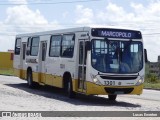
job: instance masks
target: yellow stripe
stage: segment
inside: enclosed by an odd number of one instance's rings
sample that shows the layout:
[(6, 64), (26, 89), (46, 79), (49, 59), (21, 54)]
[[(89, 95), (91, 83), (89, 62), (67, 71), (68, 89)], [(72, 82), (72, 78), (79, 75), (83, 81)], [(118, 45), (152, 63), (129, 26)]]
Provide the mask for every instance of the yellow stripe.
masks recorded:
[(14, 69), (14, 76), (16, 76), (22, 79), (26, 79), (26, 70), (16, 69)]
[[(104, 88), (106, 87), (113, 88), (134, 88), (134, 90), (129, 94), (142, 94), (143, 88), (143, 84), (139, 86), (129, 86), (123, 87), (109, 86), (97, 85), (91, 82), (86, 82), (85, 85), (86, 83), (86, 87), (85, 94), (88, 95), (95, 95), (93, 94), (102, 95), (106, 95), (108, 94), (105, 90)], [(63, 88), (63, 77), (57, 76), (41, 73), (36, 73), (34, 72), (32, 73), (33, 77), (33, 81), (44, 84), (57, 87), (62, 88)], [(15, 76), (20, 77), (22, 79), (26, 79), (26, 70), (22, 70), (14, 69), (14, 72)], [(83, 92), (81, 91), (83, 90), (79, 91), (78, 86), (78, 81), (77, 79), (73, 79), (72, 81), (73, 89), (74, 92)]]
[(47, 85), (55, 86), (56, 87), (63, 88), (63, 78), (59, 76), (50, 75), (48, 74), (43, 74), (42, 72), (41, 77), (41, 82), (46, 84)]
[(33, 81), (36, 82), (40, 82), (40, 73), (32, 72)]
[(21, 75), (22, 73), (21, 78), (22, 79), (27, 79), (27, 74), (26, 76), (27, 72), (26, 70), (21, 70)]
[(72, 80), (73, 91), (75, 92), (78, 91), (78, 80), (76, 79), (74, 80)]

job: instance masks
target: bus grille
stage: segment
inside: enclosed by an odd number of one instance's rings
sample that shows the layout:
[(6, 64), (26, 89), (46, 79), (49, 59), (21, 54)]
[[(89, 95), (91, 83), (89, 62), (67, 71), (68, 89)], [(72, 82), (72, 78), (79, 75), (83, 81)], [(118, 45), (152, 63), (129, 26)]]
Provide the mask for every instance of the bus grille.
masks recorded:
[(107, 79), (116, 80), (134, 80), (138, 77), (136, 76), (126, 77), (120, 76), (99, 76), (103, 79)]
[(106, 86), (105, 90), (107, 93), (112, 94), (127, 94), (131, 93), (134, 89), (135, 88), (107, 88)]

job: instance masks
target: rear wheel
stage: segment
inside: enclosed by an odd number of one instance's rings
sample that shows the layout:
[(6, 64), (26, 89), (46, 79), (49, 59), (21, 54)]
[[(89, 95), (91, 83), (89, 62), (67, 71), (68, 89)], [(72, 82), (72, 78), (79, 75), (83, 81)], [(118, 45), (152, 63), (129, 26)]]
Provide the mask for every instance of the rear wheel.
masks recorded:
[(108, 99), (114, 101), (116, 100), (117, 95), (108, 95)]
[(76, 95), (74, 91), (73, 93), (73, 89), (71, 77), (68, 81), (67, 86), (67, 93), (69, 98), (75, 98), (75, 94)]
[(29, 88), (35, 88), (37, 84), (33, 81), (32, 74), (31, 70), (30, 72), (29, 70), (27, 73), (27, 83)]

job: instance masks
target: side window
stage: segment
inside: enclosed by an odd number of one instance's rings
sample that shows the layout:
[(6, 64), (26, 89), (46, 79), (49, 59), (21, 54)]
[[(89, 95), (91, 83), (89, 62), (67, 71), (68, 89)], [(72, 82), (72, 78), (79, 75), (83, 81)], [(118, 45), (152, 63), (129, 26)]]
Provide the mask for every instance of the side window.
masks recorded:
[(31, 56), (37, 56), (38, 55), (39, 45), (39, 37), (33, 37), (31, 43), (31, 48), (30, 46), (31, 49), (31, 53), (30, 51)]
[(49, 55), (51, 57), (59, 57), (60, 56), (61, 42), (61, 37), (62, 39), (61, 35), (53, 35), (51, 38), (50, 46), (50, 50)]
[(70, 34), (68, 35), (63, 35), (62, 44), (62, 52), (61, 56), (63, 57), (72, 58), (73, 56), (74, 50), (75, 36), (74, 34)]
[(20, 50), (21, 38), (17, 38), (15, 44), (15, 55), (19, 55), (20, 54)]

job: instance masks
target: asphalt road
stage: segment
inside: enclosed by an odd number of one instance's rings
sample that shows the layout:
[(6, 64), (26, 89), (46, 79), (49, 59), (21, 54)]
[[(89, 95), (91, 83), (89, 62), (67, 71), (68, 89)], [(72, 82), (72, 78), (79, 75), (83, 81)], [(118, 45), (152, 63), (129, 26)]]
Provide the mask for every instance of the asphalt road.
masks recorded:
[(64, 93), (61, 89), (59, 89), (51, 87), (41, 87), (38, 89), (31, 89), (27, 87), (26, 81), (20, 79), (16, 77), (8, 76), (4, 76), (0, 75), (0, 111), (15, 111), (13, 110), (20, 111), (72, 111), (160, 111), (160, 91), (152, 90), (145, 90), (144, 88), (143, 94), (139, 96), (135, 95), (120, 95), (118, 96), (116, 101), (109, 101), (107, 96), (97, 95), (99, 96), (93, 96), (77, 95), (76, 99), (69, 99)]

